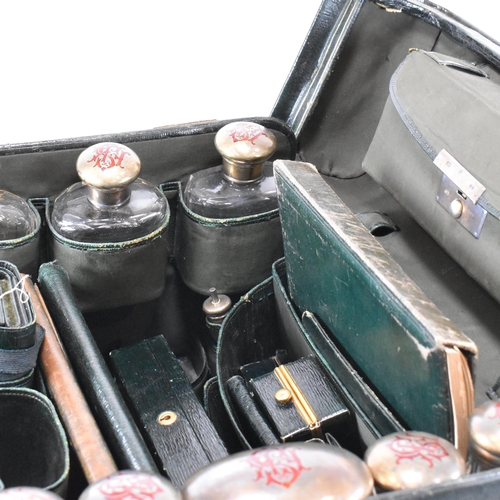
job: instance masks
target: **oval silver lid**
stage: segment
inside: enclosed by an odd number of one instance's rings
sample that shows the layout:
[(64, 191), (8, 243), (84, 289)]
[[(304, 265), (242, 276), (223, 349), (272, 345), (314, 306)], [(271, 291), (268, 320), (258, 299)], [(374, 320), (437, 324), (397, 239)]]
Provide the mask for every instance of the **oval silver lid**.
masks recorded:
[(397, 490), (417, 487), (458, 478), (465, 474), (466, 469), (465, 462), (459, 451), (449, 441), (428, 433), (415, 431), (409, 431), (390, 434), (378, 440), (369, 447), (365, 454), (365, 461), (370, 469), (376, 483), (385, 490)]
[(159, 475), (145, 472), (129, 471), (120, 471), (109, 476), (88, 486), (79, 497), (79, 500), (115, 500), (120, 499), (124, 500), (128, 499), (143, 500), (181, 500), (180, 493), (174, 487), (171, 482)]
[(218, 293), (215, 287), (209, 288), (210, 296), (204, 301), (203, 306), (203, 310), (206, 315), (212, 318), (216, 319), (224, 316), (228, 312), (232, 305), (232, 301), (227, 295)]
[(251, 122), (233, 122), (221, 128), (217, 133), (215, 139), (215, 145), (222, 157), (222, 169), (227, 178), (235, 182), (244, 183), (254, 181), (261, 177), (265, 161), (271, 157), (276, 150), (277, 142), (276, 138), (273, 132), (259, 124)]
[(500, 401), (488, 401), (474, 410), (469, 421), (469, 429), (470, 439), (473, 447), (486, 452), (500, 460)]
[(60, 496), (53, 492), (37, 487), (20, 486), (18, 487), (11, 487), (4, 490), (0, 491), (0, 499), (3, 500), (62, 500)]
[(347, 500), (361, 500), (372, 494), (373, 480), (366, 464), (359, 458), (349, 451), (329, 445), (314, 443), (287, 443), (280, 445), (265, 447), (238, 453), (210, 465), (189, 478), (182, 490), (183, 500), (246, 500), (252, 498), (280, 500), (302, 500), (312, 498)]

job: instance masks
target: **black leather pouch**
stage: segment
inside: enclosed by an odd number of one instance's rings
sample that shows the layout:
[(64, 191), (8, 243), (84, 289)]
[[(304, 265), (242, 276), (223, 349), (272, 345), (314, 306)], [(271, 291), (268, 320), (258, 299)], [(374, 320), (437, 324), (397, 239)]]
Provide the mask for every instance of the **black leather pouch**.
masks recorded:
[(10, 262), (0, 261), (0, 387), (27, 386), (31, 384), (39, 350), (44, 334), (43, 329), (36, 325), (35, 312), (29, 296), (23, 287), (23, 280), (16, 266)]
[[(297, 414), (294, 408), (287, 406), (280, 408), (270, 402), (281, 385), (264, 379), (259, 382), (259, 377), (269, 377), (265, 372), (271, 370), (276, 366), (267, 362), (276, 355), (276, 350), (287, 350), (289, 361), (285, 364), (290, 365), (301, 388), (307, 395), (312, 406), (321, 415), (328, 431), (343, 446), (360, 455), (364, 448), (357, 419), (359, 406), (347, 397), (349, 391), (335, 373), (334, 368), (326, 363), (319, 352), (314, 352), (307, 340), (307, 332), (300, 318), (297, 314), (287, 294), (286, 270), (284, 260), (280, 259), (273, 267), (273, 278), (268, 278), (245, 295), (232, 309), (222, 325), (217, 351), (217, 372), (222, 399), (230, 419), (243, 446), (249, 448), (280, 442), (289, 433), (296, 439), (306, 440), (312, 437), (302, 421), (296, 420)], [(329, 397), (335, 394), (337, 405), (325, 407), (315, 385), (319, 379)], [(376, 399), (372, 401), (364, 398), (364, 404), (373, 412), (365, 418), (378, 417), (383, 404)], [(268, 366), (261, 367), (259, 375), (251, 376), (247, 365), (256, 364)], [(391, 430), (398, 430), (402, 428), (386, 408), (383, 409), (391, 416)], [(259, 400), (255, 393), (267, 384), (267, 395)], [(245, 383), (244, 378), (257, 380), (257, 389), (253, 384)], [(295, 424), (296, 428), (291, 431), (284, 430)], [(288, 421), (290, 414), (293, 422)]]
[(153, 455), (157, 460), (159, 466), (177, 487), (181, 487), (188, 477), (210, 463), (226, 456), (228, 452), (194, 392), (178, 361), (163, 336), (157, 336), (111, 352), (110, 359), (120, 383)]
[(35, 229), (29, 234), (23, 237), (9, 240), (4, 240), (0, 241), (0, 260), (5, 260), (14, 264), (24, 273), (30, 274), (32, 276), (36, 276), (39, 262), (41, 240), (40, 236), (41, 230), (41, 218), (39, 213), (32, 201), (28, 199), (28, 204), (34, 215), (36, 222)]
[(323, 372), (317, 360), (313, 354), (285, 364), (277, 364), (269, 373), (249, 379), (252, 391), (277, 431), (281, 441), (305, 440), (313, 438), (324, 438), (326, 432), (330, 432), (334, 435), (344, 432), (341, 426), (351, 424), (350, 413), (347, 407), (332, 384)]
[(61, 496), (65, 495), (69, 470), (69, 450), (66, 437), (56, 412), (50, 400), (42, 394), (34, 390), (25, 388), (2, 388), (0, 394), (0, 477), (6, 488), (18, 486), (32, 486), (53, 491)]

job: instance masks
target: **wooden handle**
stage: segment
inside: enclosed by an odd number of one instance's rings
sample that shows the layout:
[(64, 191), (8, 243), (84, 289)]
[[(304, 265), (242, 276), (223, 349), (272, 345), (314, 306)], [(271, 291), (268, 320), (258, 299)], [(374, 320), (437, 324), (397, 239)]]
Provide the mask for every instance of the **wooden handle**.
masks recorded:
[(37, 323), (45, 330), (45, 334), (40, 353), (40, 365), (44, 374), (47, 387), (57, 407), (59, 414), (81, 464), (86, 478), (89, 483), (95, 482), (117, 471), (115, 463), (73, 373), (68, 361), (66, 354), (39, 290), (28, 277), (25, 281), (25, 286), (31, 298), (35, 309)]

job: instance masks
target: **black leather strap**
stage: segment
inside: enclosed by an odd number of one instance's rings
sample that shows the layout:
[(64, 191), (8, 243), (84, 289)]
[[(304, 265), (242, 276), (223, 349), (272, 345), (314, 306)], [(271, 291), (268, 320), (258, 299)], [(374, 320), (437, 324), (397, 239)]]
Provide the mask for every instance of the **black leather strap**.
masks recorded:
[(181, 488), (189, 477), (212, 462), (228, 456), (225, 447), (195, 394), (186, 376), (164, 337), (159, 335), (125, 347), (112, 351), (110, 357), (113, 368), (122, 386), (139, 424), (143, 430), (152, 450), (161, 462), (162, 468), (176, 487)]

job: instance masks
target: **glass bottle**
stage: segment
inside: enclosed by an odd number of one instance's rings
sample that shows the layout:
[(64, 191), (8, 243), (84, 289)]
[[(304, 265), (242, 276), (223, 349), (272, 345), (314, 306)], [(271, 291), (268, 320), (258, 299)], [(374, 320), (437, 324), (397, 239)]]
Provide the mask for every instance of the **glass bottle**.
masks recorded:
[(168, 218), (169, 208), (166, 198), (159, 189), (138, 177), (141, 166), (140, 160), (136, 153), (124, 145), (109, 142), (95, 144), (82, 152), (77, 161), (77, 171), (82, 182), (72, 185), (55, 199), (51, 219), (53, 227), (60, 235), (74, 241), (99, 243), (128, 241), (145, 236), (162, 226)]
[(266, 161), (275, 153), (277, 141), (273, 133), (261, 125), (250, 122), (234, 122), (225, 126), (218, 131), (215, 138), (215, 145), (222, 157), (222, 165), (200, 171), (190, 176), (184, 192), (185, 205), (196, 214), (211, 218), (230, 218), (246, 216), (267, 212), (278, 207), (277, 196), (272, 164)]
[(8, 191), (0, 190), (0, 241), (16, 239), (26, 236), (35, 231), (37, 224), (37, 219), (33, 210), (24, 199)]

